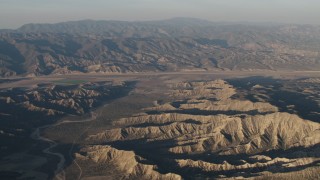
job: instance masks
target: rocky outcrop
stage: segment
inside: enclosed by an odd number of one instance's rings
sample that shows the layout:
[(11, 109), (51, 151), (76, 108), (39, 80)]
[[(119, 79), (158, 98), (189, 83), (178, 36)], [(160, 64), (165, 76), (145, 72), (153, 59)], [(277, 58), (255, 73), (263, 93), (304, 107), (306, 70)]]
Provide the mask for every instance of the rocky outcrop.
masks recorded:
[(81, 149), (80, 153), (76, 154), (76, 159), (79, 161), (92, 161), (95, 163), (105, 166), (111, 166), (116, 169), (121, 171), (123, 174), (122, 179), (143, 179), (172, 180), (178, 180), (182, 178), (178, 175), (172, 173), (162, 174), (156, 171), (157, 167), (156, 165), (145, 164), (141, 163), (143, 159), (135, 154), (133, 151), (128, 151), (118, 150), (110, 146), (92, 146)]
[(232, 100), (228, 99), (230, 100), (216, 102), (208, 101), (209, 100), (194, 101), (192, 104), (190, 103), (183, 104), (179, 107), (182, 109), (196, 109), (214, 111), (240, 111), (238, 112), (258, 111), (259, 113), (268, 112), (277, 112), (278, 108), (268, 103), (262, 103), (260, 102), (254, 103), (250, 101), (234, 100)]
[(252, 114), (277, 112), (278, 108), (268, 103), (262, 102), (252, 102), (248, 100), (238, 100), (231, 97), (236, 94), (235, 89), (229, 84), (222, 80), (214, 80), (216, 81), (200, 82), (185, 82), (169, 85), (172, 89), (170, 95), (175, 98), (176, 98), (181, 100), (171, 103), (158, 104), (153, 107), (145, 108), (146, 111), (152, 111), (175, 112), (187, 112), (182, 110), (199, 110), (198, 114), (205, 113), (211, 114), (215, 112), (220, 114), (241, 113), (247, 113)]
[(218, 100), (222, 100), (230, 98), (232, 95), (236, 94), (235, 89), (229, 84), (222, 80), (214, 80), (216, 81), (200, 82), (183, 82), (169, 85), (172, 90), (171, 95), (173, 97), (179, 99), (179, 98), (188, 99), (197, 99), (204, 98), (208, 99), (210, 98), (214, 98)]
[(150, 111), (173, 111), (173, 112), (185, 110), (194, 110), (196, 109), (202, 111), (217, 111), (221, 113), (225, 112), (226, 113), (229, 111), (235, 111), (239, 113), (244, 112), (244, 113), (252, 111), (255, 111), (258, 113), (266, 113), (277, 112), (278, 108), (268, 103), (260, 102), (256, 102), (256, 103), (246, 100), (239, 100), (225, 99), (227, 100), (220, 101), (198, 100), (191, 100), (184, 102), (183, 101), (177, 102), (180, 106), (178, 108), (172, 107), (174, 106), (170, 103), (165, 103), (165, 104), (149, 108), (145, 108), (145, 110)]
[[(181, 114), (168, 114), (137, 117), (131, 118), (132, 121), (128, 120), (122, 120), (121, 124), (130, 125), (128, 127), (109, 130), (105, 132), (89, 136), (87, 140), (91, 142), (104, 142), (136, 140), (144, 140), (148, 142), (170, 140), (174, 140), (173, 147), (163, 150), (178, 154), (202, 153), (206, 152), (215, 153), (219, 152), (220, 155), (244, 154), (252, 154), (277, 149), (287, 149), (300, 146), (307, 147), (320, 143), (320, 125), (317, 123), (310, 122), (293, 115), (286, 113), (273, 113), (273, 114), (242, 117), (232, 117), (224, 115), (210, 116), (185, 115)], [(131, 127), (130, 124), (135, 124)]]
[(194, 161), (189, 159), (187, 160), (176, 160), (177, 163), (179, 167), (184, 168), (195, 168), (205, 172), (226, 171), (231, 171), (251, 169), (257, 168), (255, 169), (270, 168), (274, 168), (276, 167), (281, 168), (285, 168), (301, 166), (308, 165), (314, 163), (314, 162), (319, 160), (320, 158), (314, 159), (316, 158), (299, 158), (295, 159), (279, 158), (275, 158), (273, 159), (267, 158), (271, 160), (261, 161), (259, 161), (254, 163), (250, 163), (243, 161), (243, 164), (239, 165), (235, 165), (231, 164), (226, 161), (220, 164), (211, 163), (202, 161)]
[(0, 93), (0, 102), (5, 106), (9, 107), (13, 106), (17, 106), (31, 112), (34, 111), (42, 112), (48, 115), (56, 115), (69, 114), (80, 115), (86, 113), (89, 109), (98, 105), (111, 96), (116, 95), (116, 92), (111, 90), (113, 89), (119, 88), (123, 85), (119, 85), (112, 87), (112, 83), (108, 82), (103, 82), (101, 83), (93, 83), (75, 84), (55, 85), (51, 84), (41, 85), (35, 87), (27, 88), (16, 88), (1, 90)]
[[(46, 82), (51, 82), (44, 84), (33, 84), (41, 80), (35, 80), (27, 79), (31, 84), (24, 84), (19, 82), (17, 86), (21, 85), (23, 87), (7, 88), (0, 89), (0, 158), (6, 160), (0, 162), (0, 168), (4, 173), (0, 172), (1, 179), (64, 179), (61, 174), (54, 176), (54, 173), (59, 172), (64, 168), (65, 159), (70, 155), (52, 149), (65, 143), (61, 141), (67, 142), (72, 141), (76, 135), (72, 129), (59, 131), (61, 127), (67, 124), (72, 128), (74, 124), (88, 122), (96, 119), (95, 113), (91, 113), (92, 109), (102, 105), (112, 100), (125, 96), (130, 91), (133, 84), (126, 83), (120, 80), (111, 82), (107, 81), (84, 82), (88, 80), (72, 79), (61, 79), (63, 78), (52, 79), (40, 78)], [(49, 165), (43, 177), (41, 168)], [(141, 167), (141, 173), (148, 171), (148, 167)], [(50, 130), (56, 126), (58, 130), (50, 134)], [(37, 152), (31, 152), (30, 149), (37, 149)], [(11, 82), (11, 79), (3, 82)], [(67, 119), (61, 118), (66, 116)], [(86, 117), (89, 119), (82, 119)], [(79, 131), (80, 134), (84, 133)], [(53, 161), (47, 159), (52, 159)]]
[[(176, 172), (184, 174), (201, 172), (210, 177), (218, 177), (217, 174), (232, 176), (231, 173), (244, 172), (249, 172), (253, 169), (258, 172), (280, 170), (286, 171), (290, 169), (311, 166), (320, 160), (318, 151), (320, 142), (320, 124), (303, 119), (297, 115), (279, 111), (278, 107), (265, 102), (253, 102), (248, 100), (236, 99), (236, 89), (223, 80), (217, 80), (206, 82), (186, 82), (170, 85), (172, 97), (176, 97), (178, 101), (162, 103), (155, 102), (153, 107), (145, 108), (145, 112), (127, 118), (123, 118), (113, 123), (115, 127), (99, 133), (87, 136), (86, 141), (91, 143), (115, 145), (119, 148), (124, 147), (135, 151), (150, 159), (153, 159), (161, 165), (168, 163), (168, 169), (172, 169)], [(302, 149), (296, 153), (289, 156), (284, 153), (293, 149)], [(153, 154), (159, 154), (160, 157), (153, 157)], [(261, 85), (253, 88), (263, 88)]]

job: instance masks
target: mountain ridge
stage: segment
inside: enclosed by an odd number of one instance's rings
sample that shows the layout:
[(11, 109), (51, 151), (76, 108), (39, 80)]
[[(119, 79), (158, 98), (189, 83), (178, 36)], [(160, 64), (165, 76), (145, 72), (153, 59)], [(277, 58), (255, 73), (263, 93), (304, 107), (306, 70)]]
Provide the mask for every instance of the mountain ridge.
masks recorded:
[(0, 32), (0, 76), (5, 77), (14, 76), (68, 74), (76, 72), (89, 73), (103, 73), (152, 72), (157, 71), (161, 72), (195, 70), (205, 71), (218, 70), (314, 70), (320, 69), (320, 54), (319, 50), (320, 32), (320, 27), (316, 26), (294, 25), (257, 25), (214, 23), (209, 21), (185, 18), (175, 18), (167, 20), (138, 22), (114, 21), (100, 21), (88, 20), (67, 22), (52, 24), (27, 24), (16, 30)]

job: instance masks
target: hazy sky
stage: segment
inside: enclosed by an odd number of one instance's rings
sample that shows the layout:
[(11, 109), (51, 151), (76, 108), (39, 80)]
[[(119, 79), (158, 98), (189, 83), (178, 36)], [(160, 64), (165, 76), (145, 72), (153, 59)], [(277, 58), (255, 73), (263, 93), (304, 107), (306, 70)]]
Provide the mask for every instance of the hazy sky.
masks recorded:
[(312, 24), (320, 24), (320, 0), (0, 0), (0, 28), (16, 28), (26, 23), (50, 23), (86, 19), (109, 20), (144, 20), (165, 19), (175, 17), (192, 17), (201, 18), (213, 21), (237, 21), (260, 22), (282, 22)]

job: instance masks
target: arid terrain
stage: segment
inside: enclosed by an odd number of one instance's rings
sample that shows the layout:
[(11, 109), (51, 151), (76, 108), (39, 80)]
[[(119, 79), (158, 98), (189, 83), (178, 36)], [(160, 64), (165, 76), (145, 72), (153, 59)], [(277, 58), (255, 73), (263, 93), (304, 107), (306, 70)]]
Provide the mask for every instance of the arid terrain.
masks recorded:
[(53, 24), (26, 24), (16, 30), (0, 31), (0, 77), (9, 77), (17, 75), (30, 76), (82, 73), (101, 73), (160, 72), (211, 71), (254, 70), (320, 70), (319, 51), (320, 27), (315, 25), (264, 24), (215, 23), (198, 19), (186, 18), (175, 18), (170, 20), (138, 22), (112, 21), (78, 21)]
[(185, 18), (175, 18), (166, 20), (129, 22), (125, 21), (99, 21), (89, 20), (65, 22), (52, 24), (26, 24), (16, 29), (0, 30), (0, 179), (84, 179), (88, 180), (109, 179), (187, 179), (314, 179), (320, 178), (320, 26), (271, 23), (215, 23), (199, 19)]
[(112, 75), (100, 75), (96, 74), (2, 79), (0, 95), (1, 99), (1, 152), (0, 175), (6, 179), (26, 178), (37, 179), (208, 179), (244, 178), (267, 179), (319, 179), (320, 147), (320, 74), (316, 72), (277, 72), (271, 73), (267, 71), (245, 72), (225, 72), (147, 73)]

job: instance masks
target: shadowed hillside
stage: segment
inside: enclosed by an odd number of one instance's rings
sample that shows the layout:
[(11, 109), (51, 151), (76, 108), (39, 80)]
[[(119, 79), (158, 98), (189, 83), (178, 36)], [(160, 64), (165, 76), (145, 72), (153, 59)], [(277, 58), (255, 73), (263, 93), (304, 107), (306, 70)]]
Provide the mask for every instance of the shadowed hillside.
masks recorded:
[(102, 73), (118, 73), (156, 71), (177, 71), (198, 70), (203, 71), (222, 70), (320, 70), (319, 53), (320, 27), (305, 25), (262, 25), (214, 23), (197, 19), (178, 18), (162, 21), (133, 22), (115, 21), (95, 21), (91, 20), (68, 22), (53, 24), (27, 24), (16, 30), (0, 33), (0, 64), (0, 76), (67, 74), (77, 72), (87, 73), (91, 72)]

